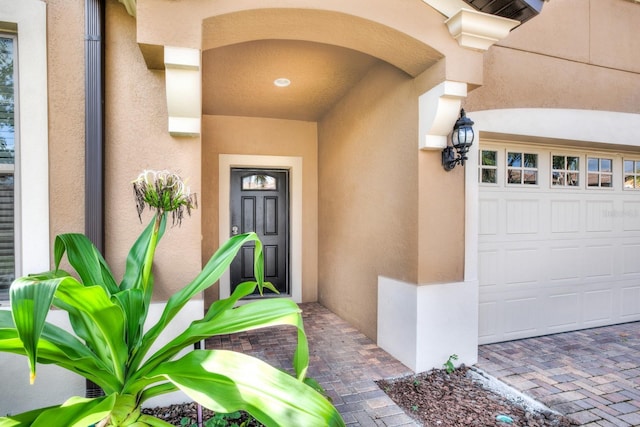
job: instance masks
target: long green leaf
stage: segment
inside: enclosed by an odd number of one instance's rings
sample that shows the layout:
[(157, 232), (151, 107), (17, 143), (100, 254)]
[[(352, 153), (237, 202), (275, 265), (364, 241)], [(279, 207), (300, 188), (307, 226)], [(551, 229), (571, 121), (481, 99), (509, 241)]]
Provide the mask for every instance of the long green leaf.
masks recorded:
[(116, 394), (92, 399), (88, 398), (73, 397), (60, 406), (48, 410), (41, 413), (31, 425), (31, 427), (49, 427), (54, 426), (77, 427), (86, 427), (99, 422), (108, 416), (113, 409), (116, 401)]
[(130, 353), (139, 343), (141, 337), (146, 317), (146, 312), (144, 295), (141, 289), (133, 288), (135, 289), (127, 289), (119, 292), (114, 295), (126, 314), (126, 342)]
[(60, 283), (64, 278), (51, 279), (40, 282), (27, 277), (15, 280), (10, 287), (10, 298), (13, 321), (19, 337), (23, 344), (29, 363), (31, 384), (35, 380), (38, 343), (55, 293)]
[(155, 353), (145, 364), (141, 369), (140, 376), (151, 370), (159, 364), (172, 358), (185, 347), (209, 337), (217, 335), (236, 333), (272, 326), (296, 326), (298, 333), (298, 344), (294, 356), (294, 366), (297, 376), (301, 380), (305, 377), (308, 364), (308, 344), (304, 331), (300, 308), (290, 299), (275, 299), (257, 300), (231, 310), (227, 310), (211, 320), (204, 320), (195, 321), (182, 333)]
[[(136, 352), (132, 364), (132, 369), (137, 369), (150, 347), (167, 325), (193, 296), (203, 291), (217, 282), (224, 272), (229, 266), (241, 247), (246, 243), (251, 241), (255, 241), (254, 256), (254, 266), (262, 266), (263, 262), (262, 246), (255, 232), (233, 236), (218, 249), (195, 279), (181, 290), (170, 297), (158, 322), (144, 335), (141, 345)], [(258, 267), (256, 273), (256, 278), (261, 291), (264, 283), (262, 268)]]
[(116, 400), (116, 395), (109, 396), (92, 399), (76, 397), (71, 398), (61, 405), (39, 409), (15, 415), (11, 415), (6, 417), (0, 417), (0, 427), (49, 427), (53, 426), (76, 427), (86, 427), (97, 423), (107, 417), (113, 408)]
[(139, 345), (142, 338), (144, 325), (152, 296), (154, 279), (151, 270), (156, 247), (165, 232), (167, 220), (166, 215), (162, 215), (156, 231), (156, 216), (154, 216), (132, 247), (127, 257), (125, 272), (123, 279), (120, 285), (121, 292), (116, 296), (125, 310), (127, 321), (127, 335), (128, 351), (133, 354)]
[(8, 415), (5, 417), (0, 417), (0, 427), (30, 427), (37, 417), (44, 412), (56, 407), (58, 406), (53, 406), (38, 409), (14, 415)]
[[(154, 217), (138, 238), (131, 248), (127, 257), (124, 277), (120, 285), (121, 290), (137, 288), (142, 289), (141, 285), (142, 273), (147, 252), (150, 250), (150, 243), (152, 239), (152, 235), (154, 226)], [(159, 241), (164, 233), (166, 228), (166, 216), (164, 216), (158, 233), (157, 240)]]
[(98, 285), (104, 288), (109, 295), (117, 292), (118, 288), (111, 272), (106, 262), (100, 253), (90, 240), (84, 234), (70, 233), (57, 235), (54, 246), (55, 264), (57, 269), (65, 252), (70, 263), (78, 274), (82, 282), (86, 285)]
[[(37, 363), (54, 364), (78, 374), (101, 386), (106, 392), (115, 391), (120, 386), (113, 374), (112, 370), (106, 365), (77, 338), (64, 330), (46, 322), (38, 344), (38, 352)], [(0, 311), (0, 351), (23, 355), (27, 355), (22, 342), (18, 337), (10, 312), (6, 311)]]
[(243, 410), (248, 412), (266, 426), (344, 426), (344, 422), (335, 408), (322, 396), (304, 383), (256, 358), (239, 353), (222, 350), (200, 350), (191, 352), (179, 360), (162, 364), (151, 375), (162, 375), (171, 381), (190, 397), (209, 409), (219, 412), (227, 413)]
[[(119, 381), (124, 381), (124, 369), (128, 356), (127, 346), (124, 340), (125, 330), (123, 311), (120, 305), (111, 300), (102, 287), (96, 286), (84, 286), (71, 278), (66, 278), (59, 285), (56, 292), (56, 306), (60, 302), (69, 307), (74, 307), (91, 320), (86, 324), (99, 332), (97, 334), (105, 344), (108, 351), (108, 356), (112, 363), (114, 374)], [(96, 351), (98, 349), (91, 347)]]

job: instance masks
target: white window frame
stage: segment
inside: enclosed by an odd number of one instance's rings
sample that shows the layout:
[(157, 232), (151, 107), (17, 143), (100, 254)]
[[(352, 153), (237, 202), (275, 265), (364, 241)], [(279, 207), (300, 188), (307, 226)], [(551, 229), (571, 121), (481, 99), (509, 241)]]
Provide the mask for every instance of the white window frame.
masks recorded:
[[(47, 68), (46, 17), (46, 3), (39, 0), (0, 0), (0, 30), (17, 33), (17, 69), (18, 73), (15, 106), (16, 157), (15, 166), (15, 216), (16, 238), (16, 276), (45, 271), (50, 268), (49, 199)], [(28, 197), (20, 196), (28, 193)]]
[[(592, 190), (601, 190), (610, 191), (614, 190), (615, 183), (614, 179), (615, 159), (611, 157), (607, 157), (603, 155), (593, 154), (587, 154), (585, 161), (585, 188)], [(598, 160), (598, 171), (591, 171), (589, 168), (589, 160), (594, 159)], [(602, 171), (602, 160), (607, 160), (611, 162), (611, 171), (609, 172)], [(598, 186), (589, 186), (589, 175), (598, 175)], [(602, 176), (609, 176), (611, 185), (607, 187), (608, 186), (602, 186)]]
[[(478, 160), (478, 183), (481, 185), (494, 186), (498, 186), (500, 181), (500, 167), (499, 169), (500, 161), (500, 150), (493, 148), (480, 147), (479, 151)], [(482, 162), (483, 157), (482, 154), (483, 151), (494, 152), (496, 157), (496, 165), (483, 165)], [(491, 170), (495, 171), (495, 182), (482, 182), (482, 174), (484, 170)]]
[[(505, 186), (518, 186), (530, 188), (534, 188), (539, 187), (540, 181), (540, 154), (536, 152), (528, 151), (524, 149), (507, 148), (505, 151), (504, 166), (505, 164)], [(511, 153), (521, 154), (521, 166), (512, 167), (507, 164), (510, 152)], [(526, 155), (536, 155), (536, 167), (528, 167), (524, 165), (524, 159)], [(520, 171), (521, 178), (519, 183), (513, 183), (509, 182), (509, 171)], [(536, 176), (536, 182), (533, 184), (524, 182), (524, 176), (527, 171), (531, 172), (535, 170)]]
[[(583, 188), (581, 181), (585, 179), (583, 175), (585, 159), (583, 155), (560, 152), (550, 152), (549, 179), (549, 184), (552, 189), (578, 189)], [(553, 177), (554, 172), (560, 172), (565, 174), (565, 178), (567, 173), (577, 174), (578, 180), (577, 185), (567, 185), (566, 181), (562, 184), (554, 184)], [(554, 169), (553, 157), (565, 157), (564, 168), (562, 169)], [(567, 158), (569, 157), (578, 158), (578, 166), (577, 170), (567, 169)]]
[[(635, 164), (640, 162), (640, 158), (629, 158), (623, 157), (622, 162), (622, 186), (623, 190), (628, 191), (640, 191), (640, 185), (636, 186), (635, 184), (640, 176), (640, 172), (635, 172)], [(628, 174), (625, 170), (625, 161), (630, 161), (634, 163), (634, 172)], [(634, 176), (634, 187), (629, 187), (625, 186), (625, 177), (629, 175)]]

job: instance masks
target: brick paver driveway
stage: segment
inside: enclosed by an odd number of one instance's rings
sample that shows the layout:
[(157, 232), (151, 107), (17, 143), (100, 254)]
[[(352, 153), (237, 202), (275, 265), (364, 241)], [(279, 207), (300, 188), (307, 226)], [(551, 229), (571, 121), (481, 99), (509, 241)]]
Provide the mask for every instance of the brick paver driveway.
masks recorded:
[(592, 427), (625, 426), (640, 426), (640, 322), (618, 325), (482, 346), (480, 346), (478, 367), (493, 376), (563, 414), (568, 415), (585, 426)]

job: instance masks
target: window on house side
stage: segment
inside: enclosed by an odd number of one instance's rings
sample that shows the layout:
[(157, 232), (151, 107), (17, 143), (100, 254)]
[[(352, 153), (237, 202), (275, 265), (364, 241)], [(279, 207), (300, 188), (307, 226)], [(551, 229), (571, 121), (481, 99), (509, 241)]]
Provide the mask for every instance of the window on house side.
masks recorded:
[(15, 148), (16, 144), (15, 123), (15, 100), (16, 96), (15, 89), (15, 37), (11, 35), (0, 34), (0, 300), (8, 300), (8, 289), (15, 276), (15, 232), (14, 209), (14, 194)]

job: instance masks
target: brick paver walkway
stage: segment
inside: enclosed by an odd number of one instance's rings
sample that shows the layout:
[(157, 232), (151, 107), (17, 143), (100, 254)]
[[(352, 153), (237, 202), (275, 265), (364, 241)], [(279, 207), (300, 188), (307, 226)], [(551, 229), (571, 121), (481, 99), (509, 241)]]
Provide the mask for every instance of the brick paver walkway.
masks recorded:
[(640, 426), (640, 322), (619, 325), (488, 345), (480, 346), (478, 367), (493, 376), (563, 414), (568, 415), (586, 427)]
[[(325, 389), (348, 426), (418, 426), (415, 422), (407, 415), (375, 384), (375, 380), (390, 378), (411, 374), (410, 369), (403, 365), (342, 319), (317, 303), (302, 304), (304, 324), (310, 346), (310, 363), (308, 375), (318, 381)], [(293, 353), (296, 341), (296, 332), (294, 327), (281, 327), (277, 328), (209, 339), (206, 343), (206, 348), (225, 348), (250, 354), (267, 361), (274, 366), (291, 371)]]

